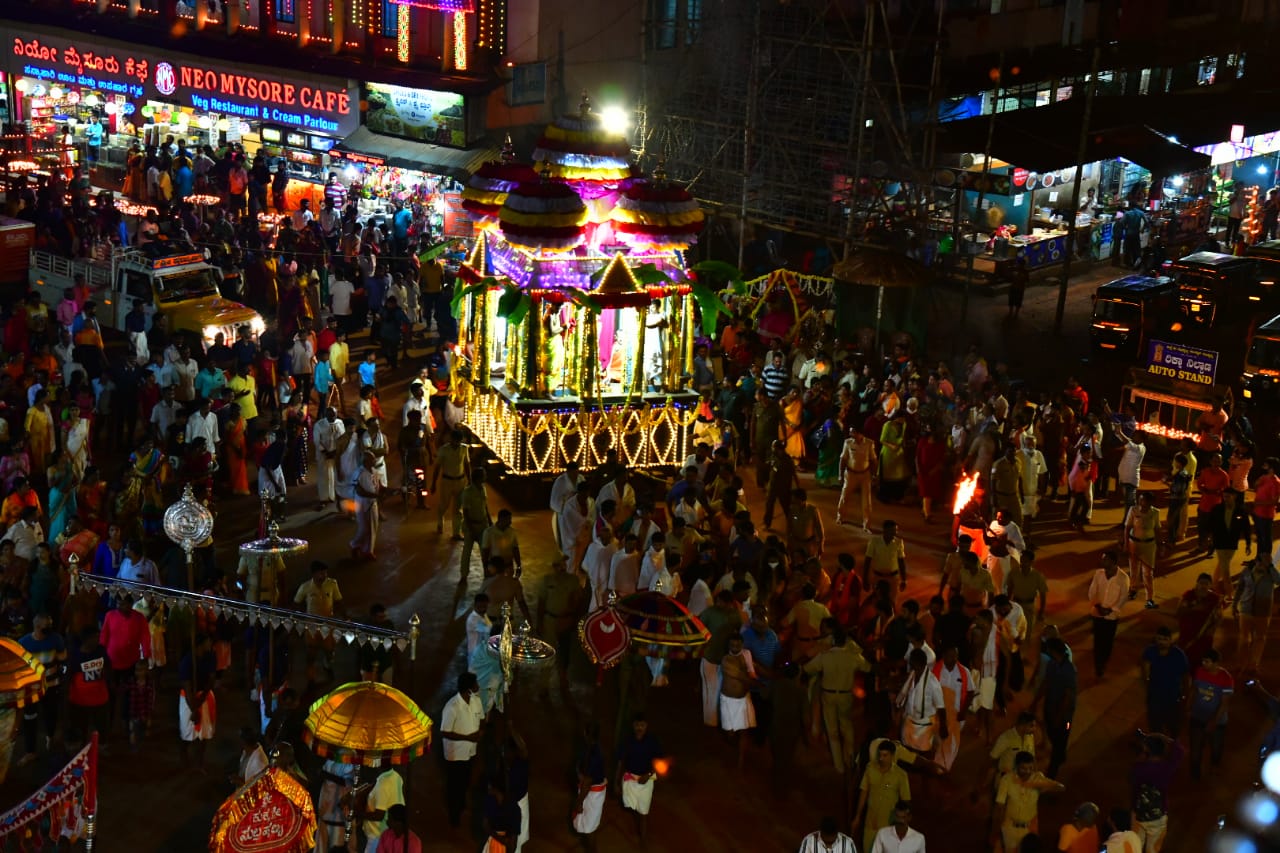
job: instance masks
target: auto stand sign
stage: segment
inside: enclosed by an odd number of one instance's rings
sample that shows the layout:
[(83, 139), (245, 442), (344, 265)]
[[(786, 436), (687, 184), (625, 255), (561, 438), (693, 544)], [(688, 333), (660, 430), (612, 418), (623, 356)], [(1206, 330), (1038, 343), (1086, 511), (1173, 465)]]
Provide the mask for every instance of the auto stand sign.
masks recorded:
[(1214, 386), (1219, 353), (1213, 351), (1151, 339), (1149, 343), (1147, 362), (1147, 370), (1151, 374), (1201, 385)]

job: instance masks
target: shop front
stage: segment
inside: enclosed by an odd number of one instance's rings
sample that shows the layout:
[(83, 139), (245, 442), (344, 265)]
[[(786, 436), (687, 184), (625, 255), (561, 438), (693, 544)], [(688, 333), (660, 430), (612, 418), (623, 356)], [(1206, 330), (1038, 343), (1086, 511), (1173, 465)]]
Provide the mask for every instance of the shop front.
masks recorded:
[(483, 99), (458, 93), (367, 82), (362, 91), (363, 126), (328, 152), (341, 181), (347, 183), (363, 215), (379, 216), (399, 203), (409, 204), (425, 212), (432, 234), (450, 238), (467, 238), (474, 235), (474, 226), (461, 207), (461, 193), (466, 181), (485, 161), (498, 159), (500, 150), (484, 141)]
[(0, 27), (8, 46), (1, 70), (10, 121), (37, 141), (56, 140), (62, 145), (62, 166), (87, 162), (95, 169), (94, 183), (105, 186), (120, 186), (129, 150), (135, 143), (144, 146), (182, 143), (188, 149), (239, 143), (252, 156), (260, 151), (286, 164), (293, 178), (322, 183), (329, 165), (327, 151), (339, 140), (353, 133), (359, 125), (359, 92), (350, 80), (300, 75), (167, 52), (141, 50), (133, 45), (29, 28)]

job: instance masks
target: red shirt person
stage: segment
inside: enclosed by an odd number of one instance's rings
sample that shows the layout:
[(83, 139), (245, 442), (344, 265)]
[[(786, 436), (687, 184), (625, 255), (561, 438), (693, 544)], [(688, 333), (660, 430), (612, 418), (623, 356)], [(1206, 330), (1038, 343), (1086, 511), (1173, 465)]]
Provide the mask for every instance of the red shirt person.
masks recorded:
[(140, 660), (151, 658), (151, 641), (148, 621), (142, 614), (134, 610), (132, 597), (125, 595), (118, 600), (116, 608), (105, 615), (99, 641), (105, 649), (113, 674), (131, 673), (135, 664)]

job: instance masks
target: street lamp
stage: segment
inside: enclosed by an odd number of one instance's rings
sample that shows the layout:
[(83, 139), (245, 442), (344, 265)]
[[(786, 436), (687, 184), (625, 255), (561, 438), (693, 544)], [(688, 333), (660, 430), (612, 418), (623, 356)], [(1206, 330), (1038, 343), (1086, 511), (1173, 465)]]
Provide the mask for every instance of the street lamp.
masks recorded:
[(618, 135), (625, 135), (630, 127), (630, 117), (627, 111), (621, 106), (614, 105), (605, 107), (600, 113), (600, 120), (602, 128), (608, 133)]

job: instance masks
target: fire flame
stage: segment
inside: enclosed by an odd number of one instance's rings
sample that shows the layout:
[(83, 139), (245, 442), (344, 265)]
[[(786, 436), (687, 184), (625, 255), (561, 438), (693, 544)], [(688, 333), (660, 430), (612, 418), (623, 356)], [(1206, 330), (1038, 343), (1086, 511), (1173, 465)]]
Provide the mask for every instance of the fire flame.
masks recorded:
[(975, 472), (963, 478), (957, 483), (955, 498), (953, 504), (953, 514), (958, 516), (974, 497), (978, 487), (978, 473)]
[(1156, 435), (1171, 439), (1184, 439), (1188, 438), (1193, 439), (1197, 438), (1197, 433), (1180, 430), (1153, 423), (1142, 423), (1139, 428), (1145, 433), (1151, 435)]
[(669, 759), (662, 758), (658, 758), (653, 760), (652, 764), (655, 774), (660, 777), (666, 776), (670, 769), (670, 763)]

